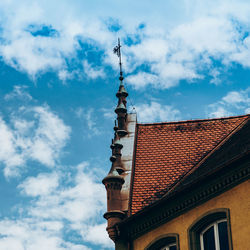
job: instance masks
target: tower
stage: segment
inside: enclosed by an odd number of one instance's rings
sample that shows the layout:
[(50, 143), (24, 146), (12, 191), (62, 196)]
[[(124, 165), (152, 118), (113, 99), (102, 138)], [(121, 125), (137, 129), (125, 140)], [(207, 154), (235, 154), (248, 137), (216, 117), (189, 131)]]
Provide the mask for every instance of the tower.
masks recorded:
[(197, 250), (204, 249), (223, 249), (229, 250), (236, 249), (248, 249), (249, 225), (249, 194), (245, 191), (249, 189), (250, 143), (250, 115), (245, 115), (221, 118), (141, 124), (136, 122), (136, 114), (127, 113), (126, 99), (128, 95), (124, 87), (121, 66), (120, 41), (114, 51), (120, 58), (120, 85), (117, 93), (118, 103), (115, 111), (117, 117), (114, 129), (115, 134), (111, 144), (112, 154), (110, 158), (112, 164), (110, 172), (103, 180), (107, 193), (108, 209), (104, 216), (108, 222), (107, 230), (111, 239), (115, 242), (115, 250), (168, 249), (174, 250), (185, 249)]
[(111, 168), (107, 176), (102, 181), (105, 186), (107, 193), (107, 211), (104, 215), (104, 218), (107, 219), (107, 230), (110, 238), (116, 243), (119, 233), (117, 230), (116, 224), (120, 222), (127, 217), (128, 208), (129, 192), (132, 165), (132, 161), (134, 141), (136, 121), (136, 114), (128, 114), (127, 109), (127, 101), (126, 99), (128, 95), (123, 82), (123, 76), (121, 58), (120, 41), (118, 38), (118, 45), (114, 49), (114, 53), (118, 55), (119, 59), (120, 72), (119, 81), (119, 88), (116, 94), (118, 101), (117, 106), (114, 112), (116, 113), (117, 117), (115, 121), (114, 132), (114, 136), (110, 147), (112, 151), (112, 154), (110, 158), (111, 164)]

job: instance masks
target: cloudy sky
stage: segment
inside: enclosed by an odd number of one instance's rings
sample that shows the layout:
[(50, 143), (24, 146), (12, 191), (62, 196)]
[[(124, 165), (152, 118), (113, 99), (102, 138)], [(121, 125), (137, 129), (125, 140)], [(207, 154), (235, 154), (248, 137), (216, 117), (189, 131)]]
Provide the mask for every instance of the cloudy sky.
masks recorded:
[(142, 1), (92, 0), (0, 0), (0, 73), (1, 77), (0, 100), (0, 195), (1, 199), (0, 214), (0, 250), (59, 250), (114, 249), (105, 232), (106, 222), (101, 216), (106, 210), (106, 195), (101, 181), (110, 168), (109, 156), (110, 152), (109, 146), (113, 135), (114, 115), (113, 111), (117, 101), (115, 96), (118, 86), (118, 59), (112, 51), (117, 42), (117, 38), (121, 37), (125, 82), (129, 95), (128, 103), (130, 110), (137, 113), (139, 122), (152, 122), (209, 118), (250, 113), (250, 0), (221, 1), (175, 0)]

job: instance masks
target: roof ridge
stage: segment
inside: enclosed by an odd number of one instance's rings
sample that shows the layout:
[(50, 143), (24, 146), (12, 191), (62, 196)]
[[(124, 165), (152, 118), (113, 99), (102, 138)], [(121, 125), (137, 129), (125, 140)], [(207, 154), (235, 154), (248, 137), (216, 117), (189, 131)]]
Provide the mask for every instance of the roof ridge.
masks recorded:
[(237, 118), (250, 117), (250, 114), (244, 114), (246, 115), (231, 116), (227, 117), (215, 118), (197, 119), (191, 120), (173, 121), (169, 122), (163, 122), (147, 123), (137, 123), (137, 125), (142, 126), (158, 125), (173, 124), (190, 123), (198, 122), (202, 122), (218, 120), (222, 120), (233, 119)]

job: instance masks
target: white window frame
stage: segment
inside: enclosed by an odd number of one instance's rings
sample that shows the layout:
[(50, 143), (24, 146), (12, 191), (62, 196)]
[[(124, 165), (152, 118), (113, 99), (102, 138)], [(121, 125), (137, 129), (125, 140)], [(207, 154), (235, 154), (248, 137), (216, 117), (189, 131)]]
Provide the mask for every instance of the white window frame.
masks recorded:
[(169, 250), (170, 247), (175, 246), (177, 247), (176, 243), (171, 243), (173, 244), (169, 244), (161, 248), (160, 250)]
[(215, 248), (216, 250), (220, 250), (219, 237), (218, 224), (222, 222), (227, 222), (227, 220), (225, 219), (221, 219), (223, 220), (219, 220), (212, 223), (203, 230), (200, 234), (200, 240), (201, 246), (201, 250), (204, 250), (204, 245), (203, 236), (206, 231), (212, 227), (214, 228), (214, 234), (215, 244)]

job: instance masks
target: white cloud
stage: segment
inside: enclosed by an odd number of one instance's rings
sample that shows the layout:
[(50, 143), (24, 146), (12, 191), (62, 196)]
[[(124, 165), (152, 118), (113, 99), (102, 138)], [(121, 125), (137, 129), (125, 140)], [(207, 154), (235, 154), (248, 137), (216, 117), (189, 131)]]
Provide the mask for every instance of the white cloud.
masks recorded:
[[(102, 22), (98, 18), (92, 22), (88, 18), (74, 15), (78, 10), (73, 8), (72, 3), (63, 2), (59, 5), (47, 1), (34, 3), (33, 1), (25, 0), (20, 4), (14, 1), (0, 2), (2, 21), (2, 41), (0, 44), (0, 54), (5, 62), (18, 70), (27, 72), (31, 77), (35, 78), (38, 73), (42, 73), (50, 70), (57, 71), (60, 79), (64, 80), (72, 76), (68, 73), (66, 60), (77, 57), (76, 52), (80, 47), (79, 42), (84, 36), (88, 42), (91, 38), (99, 44), (102, 44), (112, 40), (112, 34), (104, 29)], [(102, 71), (96, 71), (92, 69), (89, 76), (93, 77), (103, 75)], [(57, 12), (51, 12), (51, 9), (57, 9)]]
[(111, 120), (115, 120), (116, 116), (117, 116), (114, 111), (115, 109), (115, 105), (112, 109), (102, 108), (101, 110), (103, 114), (103, 116), (107, 119)]
[[(234, 55), (238, 54), (238, 47), (241, 46), (241, 35), (235, 26), (234, 22), (227, 16), (221, 16), (210, 12), (210, 16), (198, 17), (191, 21), (172, 28), (168, 33), (148, 34), (142, 38), (143, 41), (139, 44), (133, 45), (126, 49), (130, 59), (127, 68), (133, 68), (135, 64), (137, 66), (145, 64), (149, 67), (148, 72), (140, 72), (132, 75), (128, 78), (128, 82), (132, 84), (138, 88), (150, 84), (158, 88), (168, 88), (177, 85), (179, 81), (184, 79), (190, 81), (196, 80), (203, 77), (202, 70), (209, 70), (214, 77), (213, 82), (219, 84), (219, 72), (213, 64), (213, 60), (219, 60), (223, 63), (225, 67), (230, 67), (230, 63), (237, 61), (239, 63), (243, 65), (248, 66), (244, 60), (239, 60), (233, 59)], [(161, 37), (165, 46), (159, 46), (155, 40), (156, 36)], [(245, 45), (243, 51), (243, 55), (250, 49)], [(155, 46), (148, 46), (148, 44), (155, 44)], [(154, 84), (156, 82), (161, 84)]]
[(79, 250), (88, 250), (89, 248), (83, 245), (75, 244), (69, 242), (65, 242), (62, 238), (62, 223), (57, 221), (49, 221), (43, 222), (38, 220), (27, 218), (28, 219), (12, 220), (5, 219), (0, 222), (0, 249), (5, 250), (31, 250), (35, 249), (40, 250), (64, 250), (68, 249)]
[(84, 113), (84, 109), (82, 107), (78, 107), (75, 111), (75, 113), (76, 117), (80, 119), (81, 118), (83, 117)]
[(160, 38), (152, 37), (149, 39), (145, 39), (139, 44), (137, 44), (133, 46), (129, 49), (129, 52), (133, 54), (138, 61), (144, 61), (157, 62), (162, 61), (163, 57), (163, 55), (166, 55), (169, 51), (169, 45), (166, 40), (165, 36), (160, 36)]
[[(86, 173), (87, 163), (83, 163), (77, 166), (78, 171), (76, 176), (72, 181), (72, 187), (61, 189), (55, 189), (47, 195), (41, 195), (37, 202), (37, 205), (30, 209), (30, 214), (34, 216), (38, 216), (44, 218), (53, 218), (57, 219), (64, 218), (68, 220), (72, 223), (72, 227), (80, 229), (82, 223), (87, 221), (91, 218), (93, 218), (96, 214), (101, 212), (105, 203), (106, 199), (104, 187), (102, 184), (96, 183), (94, 182), (94, 178), (90, 176), (92, 172)], [(24, 191), (30, 187), (28, 182), (24, 182), (21, 187), (24, 188)], [(46, 181), (47, 177), (43, 177), (43, 181)], [(38, 181), (40, 181), (39, 177), (33, 184)]]
[(206, 112), (209, 117), (223, 117), (237, 114), (241, 113), (242, 114), (248, 114), (250, 110), (250, 98), (249, 96), (250, 92), (250, 88), (246, 88), (248, 89), (237, 91), (233, 91), (229, 92), (219, 101), (208, 106)]
[(246, 114), (250, 114), (250, 107), (248, 108), (246, 108), (245, 112)]
[(233, 114), (233, 113), (227, 110), (226, 109), (225, 107), (217, 105), (217, 104), (213, 105), (210, 105), (209, 108), (210, 111), (208, 115), (209, 115), (209, 118), (216, 118), (225, 117), (232, 116)]
[(93, 66), (89, 64), (87, 60), (85, 60), (83, 61), (83, 65), (84, 73), (86, 74), (88, 78), (93, 79), (100, 78), (104, 78), (105, 76), (104, 70), (102, 69), (97, 69), (93, 67)]
[[(224, 1), (214, 1), (213, 4), (201, 3), (196, 2), (192, 8), (192, 13), (189, 20), (183, 23), (171, 26), (168, 31), (160, 29), (153, 31), (149, 23), (146, 27), (143, 34), (140, 38), (143, 42), (131, 46), (125, 49), (125, 53), (128, 58), (125, 62), (126, 69), (132, 74), (127, 79), (129, 83), (138, 88), (151, 84), (155, 88), (168, 88), (177, 85), (179, 81), (184, 79), (190, 81), (198, 80), (203, 77), (203, 70), (208, 70), (213, 78), (211, 82), (218, 85), (221, 81), (220, 77), (221, 65), (218, 69), (213, 60), (221, 61), (223, 67), (223, 71), (230, 69), (232, 63), (235, 62), (249, 68), (249, 62), (250, 40), (247, 32), (250, 21), (250, 17), (247, 13), (246, 9), (250, 10), (250, 6), (240, 1), (236, 2), (232, 1), (230, 6)], [(138, 73), (133, 73), (134, 67), (143, 66)], [(192, 2), (186, 2), (186, 7), (193, 5)], [(147, 70), (143, 73), (146, 64)], [(240, 18), (242, 14), (245, 18)], [(215, 11), (219, 9), (224, 11)]]
[[(8, 124), (1, 116), (0, 119), (0, 132), (2, 140), (0, 140), (0, 162), (2, 162), (4, 167), (4, 173), (6, 177), (14, 176), (20, 174), (20, 170), (23, 169), (29, 160), (34, 160), (48, 167), (53, 167), (57, 163), (61, 156), (63, 147), (64, 147), (69, 137), (71, 130), (47, 105), (41, 106), (33, 106), (28, 103), (15, 110), (14, 106), (10, 106), (10, 113), (6, 120), (9, 120)], [(23, 98), (32, 100), (28, 93), (25, 92), (20, 88), (15, 87), (13, 92), (5, 96), (7, 101), (14, 97), (17, 101), (20, 96), (22, 102)]]
[(248, 91), (241, 91), (239, 92), (235, 91), (229, 92), (226, 96), (221, 99), (226, 103), (233, 105), (243, 102), (243, 103), (245, 102), (250, 103), (249, 97), (248, 96), (248, 92), (250, 92), (250, 91), (246, 90)]
[[(214, 78), (210, 81), (216, 84), (220, 83), (220, 74), (212, 60), (219, 60), (222, 64), (225, 71), (229, 69), (234, 62), (249, 68), (250, 39), (247, 32), (250, 22), (250, 6), (244, 1), (232, 1), (220, 0), (211, 2), (191, 1), (183, 1), (177, 3), (170, 1), (159, 1), (152, 6), (148, 1), (143, 5), (130, 1), (125, 4), (109, 0), (109, 4), (100, 3), (99, 9), (94, 8), (92, 4), (79, 1), (73, 3), (66, 0), (58, 6), (57, 2), (46, 1), (34, 2), (30, 0), (23, 0), (22, 4), (15, 1), (1, 1), (2, 27), (2, 41), (0, 45), (0, 52), (5, 62), (20, 70), (27, 72), (30, 76), (35, 77), (38, 73), (53, 70), (57, 72), (59, 78), (63, 81), (82, 76), (79, 72), (72, 73), (68, 63), (73, 58), (76, 63), (77, 50), (82, 50), (82, 58), (78, 59), (80, 65), (83, 61), (83, 70), (85, 75), (92, 79), (105, 76), (105, 71), (98, 66), (92, 59), (87, 59), (85, 48), (81, 48), (79, 41), (95, 47), (97, 52), (104, 51), (104, 56), (100, 55), (103, 68), (110, 65), (116, 69), (118, 67), (116, 58), (111, 52), (118, 34), (125, 39), (129, 36), (134, 43), (129, 46), (122, 44), (123, 62), (126, 73), (130, 75), (126, 80), (136, 88), (144, 87), (149, 84), (156, 88), (167, 88), (177, 85), (179, 81), (185, 79), (189, 81), (200, 80), (203, 70), (208, 70)], [(107, 24), (107, 18), (117, 20), (120, 26), (119, 33), (112, 32)], [(40, 32), (45, 27), (49, 30), (47, 35), (34, 35), (34, 32)], [(145, 16), (144, 12), (148, 7), (152, 13)], [(144, 28), (137, 28), (140, 23), (144, 23)], [(59, 11), (54, 12), (50, 11), (55, 8)], [(135, 12), (136, 16), (131, 16), (131, 12)], [(170, 10), (166, 16), (166, 9)], [(123, 11), (118, 13), (118, 9)], [(127, 18), (129, 12), (130, 19)]]
[[(65, 171), (39, 174), (37, 177), (28, 177), (19, 187), (22, 194), (26, 196), (32, 196), (33, 200), (31, 204), (25, 212), (26, 216), (32, 221), (40, 221), (39, 227), (44, 230), (48, 237), (56, 234), (60, 243), (63, 237), (61, 234), (62, 230), (67, 230), (69, 233), (72, 232), (80, 237), (83, 245), (87, 242), (97, 245), (103, 248), (112, 248), (113, 244), (106, 232), (105, 228), (106, 222), (98, 223), (99, 219), (104, 212), (106, 205), (106, 192), (104, 187), (95, 177), (100, 175), (95, 169), (91, 168), (87, 162), (83, 162), (77, 166), (71, 167), (72, 171), (70, 175), (65, 175)], [(16, 239), (18, 235), (9, 235)], [(49, 249), (58, 249), (54, 247)]]
[(141, 122), (155, 122), (164, 121), (166, 122), (180, 119), (180, 111), (176, 109), (175, 110), (172, 106), (166, 105), (161, 105), (160, 103), (153, 101), (149, 104), (144, 104), (138, 105), (137, 104), (135, 108), (138, 116), (138, 121)]
[(149, 84), (154, 86), (156, 87), (159, 82), (160, 79), (155, 75), (149, 73), (143, 72), (139, 72), (139, 73), (132, 75), (131, 75), (126, 78), (126, 82), (134, 86), (136, 90), (144, 87)]
[(68, 71), (64, 69), (63, 69), (58, 72), (58, 76), (60, 80), (65, 81), (69, 79), (72, 79), (73, 77), (72, 73), (71, 73)]
[(28, 101), (31, 101), (33, 99), (30, 94), (26, 91), (27, 87), (28, 86), (22, 86), (24, 85), (19, 86), (15, 85), (17, 86), (14, 86), (14, 90), (10, 93), (5, 95), (4, 98), (5, 100), (9, 100), (16, 99), (16, 98)]
[(210, 73), (208, 73), (212, 76), (212, 80), (211, 78), (210, 83), (212, 83), (216, 85), (219, 85), (221, 83), (220, 74), (221, 74), (220, 70), (216, 69), (211, 69)]
[(50, 27), (54, 23), (49, 23), (48, 18), (45, 8), (41, 3), (35, 3), (31, 1), (23, 1), (23, 4), (19, 5), (18, 3), (12, 1), (1, 3), (3, 20), (2, 21), (2, 26), (3, 30), (2, 37), (4, 41), (0, 47), (0, 52), (4, 60), (9, 64), (19, 70), (28, 72), (27, 73), (34, 78), (37, 73), (52, 69), (58, 69), (65, 64), (64, 57), (67, 56), (71, 56), (77, 44), (73, 37), (66, 31), (58, 36), (43, 36), (39, 35), (35, 36), (29, 31), (29, 27), (33, 25), (39, 30), (44, 26)]
[[(172, 34), (173, 38), (178, 40), (180, 44), (186, 49), (190, 48), (196, 53), (202, 53), (206, 52), (211, 55), (217, 57), (226, 52), (230, 52), (235, 49), (234, 39), (236, 40), (238, 39), (238, 35), (234, 29), (233, 24), (224, 16), (212, 15), (198, 18), (193, 21), (189, 23), (183, 24), (174, 29)], [(236, 37), (233, 38), (234, 34)]]
[(83, 119), (86, 124), (86, 126), (88, 130), (84, 132), (86, 133), (88, 137), (90, 137), (94, 135), (99, 135), (100, 133), (100, 132), (97, 127), (97, 125), (95, 121), (95, 117), (94, 112), (96, 111), (92, 108), (85, 108), (79, 107), (75, 110), (75, 114), (79, 119)]
[(18, 133), (25, 135), (27, 135), (32, 127), (34, 127), (34, 121), (29, 121), (21, 119), (13, 119), (13, 125), (16, 131), (18, 131)]
[(9, 176), (10, 175), (15, 174), (16, 171), (12, 171), (12, 167), (21, 166), (24, 164), (24, 160), (22, 156), (23, 155), (18, 154), (17, 152), (14, 134), (12, 132), (7, 126), (6, 124), (0, 116), (0, 132), (1, 136), (0, 145), (0, 161), (4, 162), (5, 166), (6, 164), (5, 171), (5, 175)]
[(82, 230), (82, 235), (85, 240), (94, 244), (99, 244), (105, 247), (109, 247), (108, 248), (112, 247), (113, 244), (110, 239), (106, 236), (107, 234), (106, 228), (107, 224), (105, 223), (101, 224), (100, 224), (88, 227), (88, 229), (83, 231)]
[(55, 174), (40, 174), (36, 177), (30, 177), (25, 180), (20, 186), (19, 184), (19, 188), (21, 188), (26, 195), (31, 196), (36, 196), (47, 195), (58, 186), (58, 175), (54, 173)]

